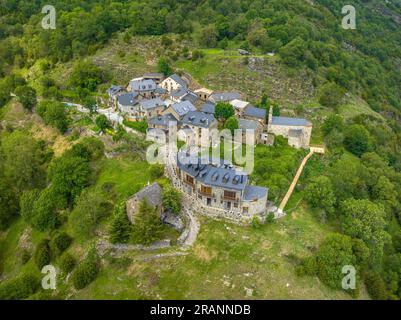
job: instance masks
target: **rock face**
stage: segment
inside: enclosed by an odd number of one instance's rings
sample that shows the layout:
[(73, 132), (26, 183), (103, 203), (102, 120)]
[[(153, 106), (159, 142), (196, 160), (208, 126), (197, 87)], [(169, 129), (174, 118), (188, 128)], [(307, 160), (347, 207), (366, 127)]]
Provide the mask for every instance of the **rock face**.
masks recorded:
[(139, 203), (145, 199), (152, 207), (156, 208), (159, 213), (161, 212), (162, 202), (162, 189), (158, 183), (153, 184), (148, 186), (139, 191), (126, 202), (126, 209), (127, 215), (131, 223), (134, 223), (134, 217), (139, 207)]
[(178, 231), (181, 233), (185, 226), (181, 218), (178, 216), (168, 211), (165, 212), (162, 212), (161, 216), (161, 220), (166, 224), (171, 226)]

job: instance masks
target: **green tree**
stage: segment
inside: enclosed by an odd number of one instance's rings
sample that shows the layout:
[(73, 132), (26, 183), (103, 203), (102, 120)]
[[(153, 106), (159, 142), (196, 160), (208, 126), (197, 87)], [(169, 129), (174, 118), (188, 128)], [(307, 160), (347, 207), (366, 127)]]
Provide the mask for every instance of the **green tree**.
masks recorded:
[(36, 229), (40, 231), (50, 230), (55, 229), (59, 222), (58, 217), (58, 211), (65, 206), (65, 200), (57, 194), (55, 193), (54, 189), (52, 187), (42, 190), (37, 200), (33, 203), (32, 208), (31, 216), (28, 218), (32, 226)]
[(372, 271), (368, 271), (365, 275), (364, 277), (364, 281), (368, 292), (372, 299), (377, 300), (385, 300), (388, 298), (388, 294), (386, 289), (386, 285), (384, 281), (380, 275), (376, 272)]
[(96, 119), (96, 121), (95, 121), (98, 128), (102, 131), (106, 130), (106, 129), (111, 127), (111, 125), (109, 121), (105, 115), (99, 115)]
[(62, 133), (66, 132), (69, 123), (67, 114), (64, 106), (61, 102), (53, 101), (46, 100), (41, 102), (40, 102), (37, 109), (37, 113), (41, 116), (46, 124), (54, 127), (58, 129)]
[(285, 64), (291, 67), (297, 67), (301, 65), (304, 59), (304, 55), (306, 50), (306, 45), (303, 39), (299, 38), (295, 38), (290, 42), (288, 44), (281, 48), (279, 52), (282, 59)]
[(320, 104), (327, 107), (332, 108), (337, 108), (340, 104), (343, 98), (345, 93), (344, 90), (335, 83), (329, 82), (322, 87), (319, 100)]
[(71, 254), (67, 252), (68, 253), (65, 253), (61, 256), (59, 266), (60, 266), (60, 270), (65, 274), (69, 274), (75, 267), (77, 263), (76, 259)]
[(234, 116), (230, 116), (226, 121), (224, 125), (224, 128), (230, 130), (233, 135), (235, 130), (239, 128), (239, 123), (238, 119)]
[(114, 212), (113, 221), (111, 227), (110, 234), (110, 238), (111, 242), (115, 244), (122, 243), (127, 243), (130, 238), (132, 230), (132, 226), (127, 216), (125, 208), (125, 203), (123, 202), (115, 207)]
[(80, 194), (82, 190), (90, 184), (91, 170), (89, 163), (86, 159), (79, 157), (67, 156), (63, 156), (57, 159), (56, 159), (50, 164), (48, 172), (48, 177), (52, 184), (54, 191), (65, 198), (69, 204)]
[(182, 196), (182, 194), (176, 189), (169, 185), (168, 185), (164, 187), (162, 196), (163, 200), (163, 204), (164, 208), (176, 214), (179, 214), (181, 210)]
[(159, 239), (161, 232), (163, 226), (159, 215), (153, 207), (149, 205), (147, 201), (145, 200), (140, 203), (138, 211), (135, 216), (133, 228), (132, 238), (135, 243), (139, 243), (141, 244), (148, 245), (155, 241)]
[(88, 61), (78, 61), (74, 66), (70, 76), (69, 83), (72, 87), (86, 89), (90, 91), (95, 91), (98, 85), (103, 82), (103, 75), (101, 70), (97, 66), (92, 63)]
[(332, 114), (326, 118), (322, 126), (322, 130), (325, 136), (326, 136), (334, 130), (339, 130), (337, 131), (342, 132), (344, 129), (344, 122), (342, 117), (341, 116), (336, 114)]
[(369, 133), (363, 125), (355, 124), (348, 127), (345, 131), (344, 144), (347, 150), (356, 155), (360, 156), (364, 153), (370, 150), (372, 145), (372, 139)]
[(18, 100), (22, 105), (24, 108), (31, 111), (36, 105), (37, 101), (37, 97), (36, 90), (29, 86), (25, 85), (23, 86), (17, 87), (15, 90), (15, 95), (17, 96)]
[(49, 243), (49, 239), (48, 241), (47, 239), (42, 241), (37, 245), (34, 255), (34, 259), (35, 263), (39, 269), (40, 270), (45, 266), (49, 264), (51, 260), (51, 255)]
[(218, 33), (215, 26), (213, 25), (208, 25), (201, 30), (200, 38), (199, 41), (201, 45), (209, 48), (213, 48), (217, 46), (218, 40)]
[(50, 245), (51, 248), (53, 253), (57, 256), (61, 255), (71, 244), (73, 240), (73, 238), (63, 231), (56, 231), (51, 240)]
[(334, 208), (336, 201), (336, 199), (331, 181), (328, 177), (324, 176), (320, 176), (312, 179), (308, 185), (305, 190), (305, 194), (306, 198), (310, 204), (314, 207), (318, 207), (324, 209), (328, 214), (332, 214), (334, 212)]
[(225, 121), (229, 118), (233, 116), (234, 116), (235, 112), (233, 107), (231, 104), (223, 102), (220, 102), (216, 104), (215, 111), (215, 117), (220, 120)]
[(96, 100), (92, 97), (90, 96), (86, 96), (83, 100), (83, 107), (84, 107), (90, 111), (90, 114), (93, 114), (97, 109), (97, 104)]
[(342, 228), (344, 233), (354, 238), (362, 239), (370, 249), (372, 254), (371, 259), (372, 263), (377, 263), (382, 258), (384, 245), (389, 241), (389, 236), (385, 229), (386, 224), (385, 219), (385, 212), (383, 207), (372, 202), (366, 199), (357, 200), (355, 199), (348, 199), (343, 202), (341, 206), (342, 217), (341, 222)]
[(160, 58), (158, 61), (158, 71), (166, 76), (172, 75), (173, 71), (167, 59), (165, 58)]
[(164, 166), (159, 164), (155, 164), (150, 167), (150, 176), (152, 180), (155, 180), (162, 177), (164, 174)]
[(88, 254), (86, 258), (78, 265), (76, 269), (72, 275), (72, 282), (76, 290), (80, 290), (86, 287), (95, 280), (100, 270), (100, 259), (98, 255), (93, 248)]
[(12, 187), (5, 179), (0, 176), (0, 230), (5, 230), (9, 226), (13, 219), (17, 216), (18, 212), (18, 199), (16, 194)]
[(15, 278), (5, 281), (0, 284), (0, 300), (19, 300), (27, 298), (36, 292), (39, 288), (40, 282), (38, 278), (32, 274), (23, 274)]

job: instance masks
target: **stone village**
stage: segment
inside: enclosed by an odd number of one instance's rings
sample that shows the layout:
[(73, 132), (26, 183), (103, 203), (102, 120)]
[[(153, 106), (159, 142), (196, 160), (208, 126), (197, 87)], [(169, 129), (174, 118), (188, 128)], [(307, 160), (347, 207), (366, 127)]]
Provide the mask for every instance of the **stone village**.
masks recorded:
[[(283, 216), (285, 203), (277, 207), (268, 200), (268, 188), (251, 185), (248, 174), (229, 162), (218, 158), (211, 158), (189, 152), (190, 147), (209, 145), (210, 132), (218, 129), (219, 120), (215, 116), (216, 105), (220, 102), (228, 103), (233, 107), (240, 129), (245, 133), (251, 131), (256, 144), (272, 145), (276, 136), (280, 135), (288, 139), (288, 144), (295, 148), (310, 149), (311, 153), (325, 151), (320, 148), (309, 147), (312, 131), (312, 123), (305, 119), (273, 116), (273, 108), (265, 109), (258, 108), (243, 99), (239, 92), (215, 92), (206, 88), (193, 88), (189, 75), (180, 76), (176, 74), (166, 77), (158, 73), (147, 73), (140, 77), (132, 79), (126, 87), (114, 85), (107, 90), (109, 107), (129, 122), (146, 121), (148, 126), (147, 131), (147, 140), (156, 141), (167, 134), (173, 125), (186, 135), (180, 138), (185, 141), (188, 149), (183, 148), (177, 153), (168, 155), (165, 172), (174, 186), (183, 193), (183, 200), (192, 210), (217, 219), (222, 218), (241, 223), (249, 223), (256, 217), (263, 222), (270, 212), (276, 218)], [(161, 203), (161, 191), (157, 183), (147, 186), (127, 201), (127, 213), (132, 223), (138, 201), (145, 199), (154, 207), (159, 207)], [(305, 163), (303, 163), (286, 196), (288, 201)], [(246, 143), (245, 134), (237, 142)]]

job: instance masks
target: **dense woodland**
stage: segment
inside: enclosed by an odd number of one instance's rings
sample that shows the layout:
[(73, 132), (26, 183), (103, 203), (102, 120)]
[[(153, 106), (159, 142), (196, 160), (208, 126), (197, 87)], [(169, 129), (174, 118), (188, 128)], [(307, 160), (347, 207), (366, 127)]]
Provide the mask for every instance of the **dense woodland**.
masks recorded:
[[(341, 289), (341, 266), (351, 264), (357, 267), (359, 276), (373, 299), (400, 299), (401, 295), (401, 65), (401, 30), (399, 22), (388, 11), (401, 17), (401, 2), (393, 1), (385, 4), (380, 1), (354, 1), (357, 12), (357, 30), (344, 30), (339, 27), (342, 19), (341, 10), (346, 1), (332, 0), (305, 1), (301, 0), (223, 0), (195, 0), (57, 1), (57, 30), (41, 29), (41, 8), (47, 1), (23, 0), (1, 0), (0, 16), (0, 110), (14, 98), (29, 112), (39, 115), (45, 124), (64, 134), (71, 127), (73, 120), (60, 102), (71, 90), (90, 111), (95, 103), (91, 95), (99, 85), (108, 81), (108, 72), (84, 60), (103, 46), (119, 32), (127, 39), (136, 35), (161, 35), (166, 43), (170, 34), (179, 34), (184, 39), (190, 39), (199, 51), (203, 48), (225, 48), (229, 44), (258, 53), (277, 52), (281, 64), (292, 70), (306, 70), (313, 78), (319, 93), (318, 101), (330, 113), (320, 125), (328, 152), (324, 158), (313, 157), (302, 178), (298, 190), (319, 220), (335, 229), (309, 257), (299, 259), (298, 276), (318, 276), (323, 283), (334, 289)], [(86, 138), (57, 158), (43, 140), (32, 137), (26, 130), (0, 126), (0, 228), (5, 232), (19, 219), (49, 237), (37, 244), (33, 257), (38, 268), (56, 259), (65, 275), (73, 270), (73, 283), (76, 289), (84, 288), (95, 279), (100, 267), (99, 258), (94, 249), (80, 261), (66, 251), (72, 242), (95, 238), (95, 226), (112, 215), (111, 231), (114, 242), (127, 242), (132, 232), (121, 210), (121, 199), (106, 185), (95, 192), (90, 187), (96, 183), (99, 164), (103, 156), (104, 145), (96, 138)], [(283, 139), (277, 138), (274, 147), (257, 147), (253, 182), (269, 187), (271, 199), (277, 202), (285, 191), (303, 154), (287, 147)], [(0, 284), (0, 298), (28, 298), (38, 290), (37, 275), (28, 272)], [(346, 120), (336, 112), (346, 94), (358, 95), (383, 118), (361, 115)], [(57, 65), (69, 62), (73, 65), (70, 75), (60, 87), (47, 73)], [(122, 142), (127, 150), (144, 150), (143, 141), (136, 141), (121, 130), (116, 130), (114, 140)], [(33, 66), (40, 59), (41, 89), (33, 89), (23, 71)], [(174, 62), (167, 56), (159, 60), (160, 71), (170, 73)], [(98, 117), (94, 124), (104, 132), (109, 128), (106, 120)], [(272, 103), (266, 95), (258, 104), (267, 108)], [(161, 177), (160, 168), (153, 168), (154, 180)], [(152, 231), (159, 232), (161, 227), (153, 224)], [(26, 262), (31, 258), (28, 253), (21, 258)], [(65, 232), (65, 225), (71, 226), (70, 234)], [(0, 255), (0, 273), (4, 257)]]

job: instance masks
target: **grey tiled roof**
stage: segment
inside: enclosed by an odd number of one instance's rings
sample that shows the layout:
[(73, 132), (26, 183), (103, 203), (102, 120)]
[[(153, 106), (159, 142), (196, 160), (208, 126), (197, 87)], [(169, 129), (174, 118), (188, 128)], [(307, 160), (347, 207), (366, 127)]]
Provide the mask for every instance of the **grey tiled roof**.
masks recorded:
[(196, 111), (196, 109), (190, 101), (181, 101), (183, 102), (179, 102), (172, 105), (172, 107), (177, 114), (181, 117), (182, 117), (190, 111)]
[(243, 129), (244, 130), (248, 129), (255, 130), (258, 128), (259, 123), (256, 121), (244, 119), (239, 119), (239, 129)]
[(180, 88), (171, 92), (170, 95), (171, 96), (175, 98), (180, 98), (186, 95), (187, 94), (187, 90), (186, 87), (180, 87)]
[(152, 125), (162, 126), (167, 127), (170, 125), (168, 124), (177, 124), (177, 121), (171, 113), (165, 115), (154, 117), (148, 120), (148, 123)]
[(137, 93), (127, 93), (119, 96), (118, 97), (118, 103), (122, 105), (123, 106), (133, 106), (137, 104), (137, 99), (136, 99), (138, 95)]
[(156, 90), (157, 86), (155, 82), (153, 80), (147, 79), (148, 80), (141, 79), (137, 79), (139, 80), (131, 80), (130, 83), (131, 90), (135, 92), (141, 92), (152, 91)]
[(173, 79), (176, 82), (181, 85), (181, 86), (186, 88), (188, 86), (186, 82), (181, 77), (176, 74), (174, 74), (169, 77), (169, 78)]
[(165, 106), (165, 102), (161, 99), (157, 97), (158, 98), (149, 99), (145, 99), (140, 101), (140, 104), (144, 109), (149, 110), (155, 108), (159, 106)]
[(164, 94), (168, 91), (167, 90), (163, 88), (158, 86), (155, 90), (155, 93), (160, 94)]
[(243, 114), (244, 114), (244, 116), (254, 117), (260, 119), (265, 119), (266, 115), (266, 109), (257, 108), (253, 106), (248, 106), (245, 110)]
[(211, 102), (207, 101), (208, 102), (205, 102), (201, 109), (202, 112), (207, 113), (214, 114), (215, 112), (215, 104)]
[(114, 95), (121, 91), (123, 91), (123, 88), (121, 86), (113, 85), (107, 90), (107, 93), (110, 95)]
[(196, 111), (190, 111), (185, 115), (181, 121), (182, 124), (186, 124), (195, 126), (199, 127), (208, 128), (215, 122), (215, 117), (211, 114), (207, 114), (202, 112)]
[(213, 102), (229, 101), (237, 99), (241, 99), (241, 95), (237, 92), (221, 92), (219, 93), (214, 93), (210, 96), (210, 100), (215, 101)]
[(159, 184), (158, 183), (154, 183), (151, 185), (147, 186), (136, 193), (133, 197), (140, 201), (146, 199), (149, 204), (153, 207), (155, 207), (161, 204), (162, 200), (162, 190)]
[(272, 119), (272, 124), (274, 125), (293, 126), (307, 126), (311, 125), (311, 123), (305, 119), (297, 118), (281, 117), (277, 117), (273, 116)]
[(198, 95), (191, 91), (188, 91), (181, 99), (184, 101), (190, 101), (192, 103), (196, 103), (199, 99)]
[(215, 166), (211, 164), (201, 164), (200, 158), (192, 157), (190, 163), (184, 162), (187, 157), (185, 153), (179, 153), (177, 162), (180, 169), (192, 176), (196, 178), (196, 180), (205, 185), (219, 187), (229, 190), (241, 191), (245, 189), (248, 181), (248, 175), (244, 172), (238, 172), (228, 165)]
[(267, 188), (258, 186), (253, 186), (249, 185), (245, 187), (243, 196), (243, 200), (248, 201), (252, 201), (260, 199), (266, 196), (267, 196), (268, 190)]

